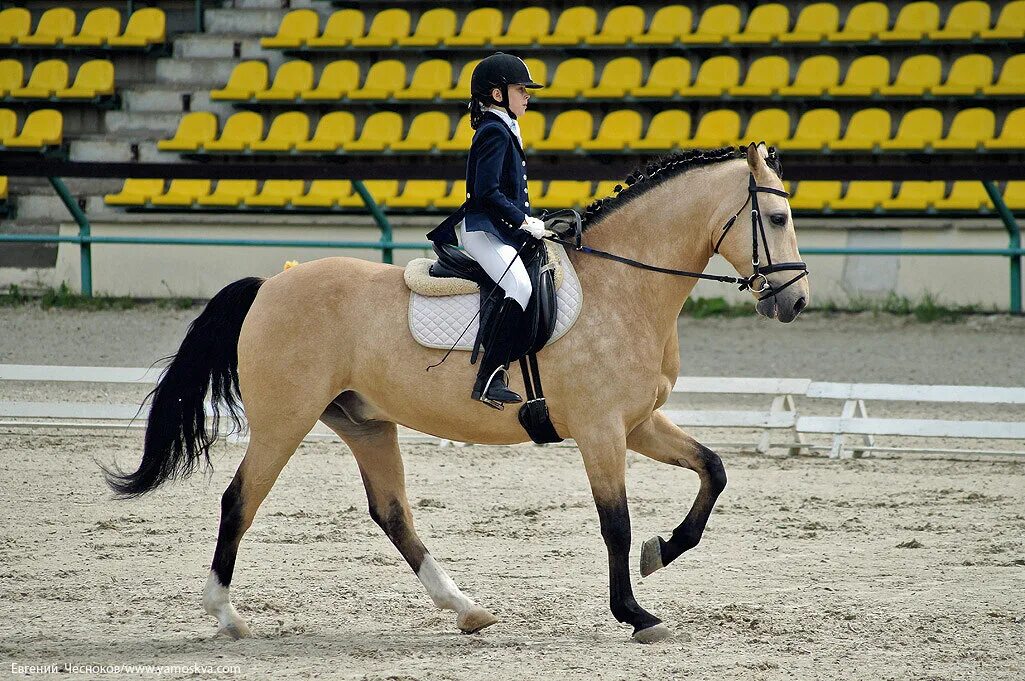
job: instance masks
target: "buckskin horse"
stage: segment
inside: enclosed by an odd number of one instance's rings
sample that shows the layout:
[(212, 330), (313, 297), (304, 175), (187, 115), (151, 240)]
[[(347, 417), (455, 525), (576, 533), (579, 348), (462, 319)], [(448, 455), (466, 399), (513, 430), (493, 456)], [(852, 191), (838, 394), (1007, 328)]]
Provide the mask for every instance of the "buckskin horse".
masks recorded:
[[(458, 629), (471, 634), (497, 622), (494, 616), (463, 593), (430, 554), (416, 533), (406, 491), (396, 424), (450, 440), (487, 444), (514, 444), (528, 440), (513, 410), (497, 412), (468, 398), (474, 370), (468, 363), (450, 362), (426, 373), (442, 352), (416, 344), (406, 323), (410, 294), (400, 267), (339, 256), (301, 264), (268, 279), (248, 278), (234, 282), (215, 295), (192, 325), (153, 392), (141, 463), (134, 473), (106, 467), (107, 482), (120, 498), (135, 497), (194, 471), (217, 436), (217, 421), (225, 414), (241, 425), (243, 407), (250, 435), (247, 451), (222, 499), (219, 532), (203, 600), (206, 612), (218, 619), (219, 632), (237, 639), (251, 634), (228, 597), (240, 541), (289, 458), (319, 419), (336, 432), (353, 453), (366, 488), (370, 514), (405, 559), (438, 607), (455, 611)], [(586, 470), (608, 554), (611, 612), (619, 622), (631, 624), (635, 640), (652, 643), (670, 635), (669, 629), (634, 600), (629, 564), (631, 530), (625, 483), (626, 449), (697, 473), (701, 485), (692, 508), (667, 541), (657, 536), (643, 543), (639, 568), (645, 577), (698, 544), (711, 511), (727, 480), (720, 457), (679, 428), (658, 410), (668, 399), (680, 368), (677, 318), (698, 277), (732, 280), (753, 293), (758, 314), (790, 323), (808, 303), (810, 292), (775, 154), (762, 144), (744, 147), (679, 153), (661, 159), (631, 175), (615, 195), (592, 204), (584, 217), (583, 249), (566, 249), (584, 292), (583, 308), (570, 332), (538, 353), (553, 422), (560, 436), (575, 439)], [(715, 252), (721, 253), (741, 275), (735, 278), (700, 275)], [(212, 399), (212, 426), (205, 411), (208, 393)]]

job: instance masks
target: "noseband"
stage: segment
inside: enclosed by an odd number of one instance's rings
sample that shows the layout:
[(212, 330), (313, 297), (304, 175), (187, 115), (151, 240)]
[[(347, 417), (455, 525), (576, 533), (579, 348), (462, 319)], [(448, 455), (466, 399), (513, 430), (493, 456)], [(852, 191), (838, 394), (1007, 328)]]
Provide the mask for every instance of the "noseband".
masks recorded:
[[(798, 262), (773, 263), (771, 258), (758, 204), (758, 193), (768, 193), (789, 198), (788, 192), (757, 185), (753, 173), (749, 175), (749, 195), (743, 206), (727, 221), (713, 249), (716, 254), (721, 244), (743, 210), (751, 203), (752, 239), (752, 257), (753, 273), (747, 277), (721, 276), (654, 266), (601, 250), (581, 245), (582, 224), (579, 214), (573, 210), (562, 210), (543, 215), (542, 219), (552, 220), (551, 227), (561, 223), (569, 228), (562, 235), (572, 235), (572, 240), (557, 237), (545, 237), (550, 240), (571, 247), (577, 251), (587, 253), (650, 271), (738, 285), (740, 291), (749, 290), (759, 295), (758, 300), (765, 300), (776, 295), (809, 274), (807, 264), (802, 261)], [(766, 275), (782, 271), (798, 271), (796, 275), (781, 286), (775, 288)], [(761, 265), (759, 253), (759, 234), (765, 249), (766, 265)]]

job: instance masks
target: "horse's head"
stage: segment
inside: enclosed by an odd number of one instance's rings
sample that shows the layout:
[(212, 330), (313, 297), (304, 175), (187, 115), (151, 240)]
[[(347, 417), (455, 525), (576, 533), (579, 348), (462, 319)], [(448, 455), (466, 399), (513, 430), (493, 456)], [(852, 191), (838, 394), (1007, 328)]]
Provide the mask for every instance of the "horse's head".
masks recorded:
[(810, 302), (810, 287), (799, 251), (789, 203), (779, 176), (768, 164), (769, 152), (764, 143), (747, 146), (747, 163), (750, 174), (744, 187), (728, 193), (730, 197), (748, 194), (748, 202), (732, 222), (728, 222), (724, 232), (714, 234), (716, 250), (728, 260), (742, 276), (752, 277), (751, 292), (757, 301), (756, 309), (759, 314), (785, 322), (793, 321)]

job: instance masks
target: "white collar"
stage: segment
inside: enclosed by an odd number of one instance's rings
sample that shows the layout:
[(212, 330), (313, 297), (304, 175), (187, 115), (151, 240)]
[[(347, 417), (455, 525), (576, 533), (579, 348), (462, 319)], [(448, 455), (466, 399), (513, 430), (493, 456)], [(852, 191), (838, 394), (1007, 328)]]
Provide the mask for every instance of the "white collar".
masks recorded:
[(494, 105), (487, 108), (487, 110), (497, 115), (515, 135), (519, 141), (522, 148), (522, 140), (518, 123), (517, 121), (513, 119), (503, 107), (495, 106)]

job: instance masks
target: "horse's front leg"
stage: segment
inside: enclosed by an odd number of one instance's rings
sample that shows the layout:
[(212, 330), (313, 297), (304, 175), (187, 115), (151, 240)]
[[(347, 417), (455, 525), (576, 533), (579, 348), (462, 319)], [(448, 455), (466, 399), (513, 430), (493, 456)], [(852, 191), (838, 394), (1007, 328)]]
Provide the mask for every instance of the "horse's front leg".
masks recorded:
[(699, 543), (710, 514), (719, 495), (726, 485), (727, 479), (720, 457), (716, 453), (699, 443), (674, 424), (662, 412), (654, 411), (650, 418), (631, 431), (627, 438), (627, 446), (632, 450), (658, 461), (695, 470), (699, 477), (700, 485), (695, 502), (684, 520), (676, 527), (668, 541), (658, 536), (648, 540), (642, 546), (640, 567), (642, 576), (647, 576), (666, 565)]
[(665, 639), (670, 633), (659, 619), (642, 608), (635, 599), (630, 578), (629, 555), (631, 544), (631, 531), (625, 484), (626, 439), (622, 430), (613, 433), (601, 428), (592, 428), (587, 436), (578, 436), (576, 440), (582, 456), (599, 517), (601, 533), (607, 548), (609, 564), (610, 606), (613, 615), (618, 621), (632, 625), (634, 638), (640, 642), (649, 643)]

